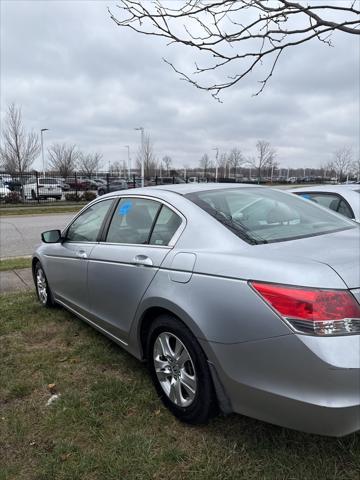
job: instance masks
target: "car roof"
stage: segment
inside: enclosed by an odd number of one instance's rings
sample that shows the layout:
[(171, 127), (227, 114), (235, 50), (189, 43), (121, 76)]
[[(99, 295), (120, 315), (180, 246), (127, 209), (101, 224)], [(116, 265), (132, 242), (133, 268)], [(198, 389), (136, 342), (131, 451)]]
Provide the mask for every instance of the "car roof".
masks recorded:
[(135, 188), (124, 190), (120, 190), (108, 193), (102, 196), (102, 199), (109, 197), (129, 195), (132, 196), (136, 195), (147, 196), (152, 196), (161, 198), (170, 193), (174, 193), (183, 196), (191, 193), (195, 193), (203, 191), (231, 189), (236, 188), (267, 188), (259, 185), (255, 185), (235, 183), (203, 183), (197, 184), (173, 184), (154, 186), (149, 186), (142, 188)]
[(301, 192), (331, 192), (338, 193), (345, 192), (349, 190), (353, 190), (357, 191), (360, 190), (360, 185), (358, 184), (348, 184), (336, 185), (329, 184), (325, 185), (322, 185), (307, 187), (294, 188), (290, 190), (292, 193)]
[(171, 184), (155, 186), (150, 187), (146, 187), (146, 191), (153, 190), (151, 191), (163, 190), (170, 191), (181, 195), (185, 195), (189, 193), (194, 193), (203, 191), (214, 190), (218, 190), (234, 188), (243, 188), (256, 187), (263, 188), (263, 187), (256, 185), (236, 183), (185, 183), (181, 184)]

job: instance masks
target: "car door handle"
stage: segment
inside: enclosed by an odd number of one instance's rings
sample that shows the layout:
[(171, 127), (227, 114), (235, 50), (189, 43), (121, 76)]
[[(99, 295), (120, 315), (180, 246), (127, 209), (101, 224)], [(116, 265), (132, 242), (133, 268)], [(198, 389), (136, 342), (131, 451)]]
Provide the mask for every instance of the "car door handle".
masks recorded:
[(85, 259), (87, 258), (87, 254), (84, 250), (80, 250), (76, 252), (76, 256), (81, 259)]
[(148, 256), (144, 255), (138, 255), (136, 256), (135, 256), (132, 262), (134, 265), (153, 266), (153, 262), (152, 261)]

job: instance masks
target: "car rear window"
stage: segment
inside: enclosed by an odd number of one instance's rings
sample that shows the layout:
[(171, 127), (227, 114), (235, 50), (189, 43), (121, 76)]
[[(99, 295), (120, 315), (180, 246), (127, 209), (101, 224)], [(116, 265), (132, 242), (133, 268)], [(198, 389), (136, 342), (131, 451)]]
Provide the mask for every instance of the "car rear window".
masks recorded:
[(184, 195), (242, 239), (251, 244), (267, 243), (276, 242), (325, 234), (352, 228), (357, 228), (354, 223), (331, 212), (327, 212), (312, 202), (300, 198), (295, 195), (263, 187), (251, 187), (247, 188), (235, 188), (231, 189), (202, 191)]

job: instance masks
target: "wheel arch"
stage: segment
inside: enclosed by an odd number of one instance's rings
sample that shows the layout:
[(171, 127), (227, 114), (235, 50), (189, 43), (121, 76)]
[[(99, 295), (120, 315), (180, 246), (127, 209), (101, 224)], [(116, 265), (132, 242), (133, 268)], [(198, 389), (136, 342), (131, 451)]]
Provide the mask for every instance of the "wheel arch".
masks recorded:
[(35, 279), (35, 267), (37, 263), (41, 263), (40, 260), (37, 256), (33, 256), (31, 266), (33, 279)]
[[(162, 314), (167, 314), (173, 316), (193, 334), (197, 340), (204, 339), (204, 337), (200, 329), (187, 313), (179, 309), (179, 307), (171, 305), (162, 306), (152, 305), (142, 311), (137, 324), (137, 338), (139, 354), (139, 358), (144, 361), (146, 358), (146, 346), (147, 336), (153, 322), (157, 318)], [(198, 343), (205, 356), (209, 368), (210, 374), (213, 384), (216, 400), (219, 407), (223, 414), (227, 414), (233, 411), (230, 401), (218, 374), (216, 366), (210, 357), (209, 353), (205, 347), (206, 342), (202, 341)]]
[[(161, 314), (167, 314), (174, 317), (187, 328), (188, 328), (193, 335), (197, 338), (204, 338), (203, 332), (199, 328), (192, 318), (184, 311), (179, 307), (171, 302), (164, 302), (164, 299), (152, 299), (151, 303), (147, 302), (137, 316), (137, 320), (134, 325), (130, 336), (138, 345), (139, 355), (140, 359), (144, 360), (146, 356), (145, 348), (147, 335), (153, 321)], [(206, 358), (208, 353), (204, 351)]]

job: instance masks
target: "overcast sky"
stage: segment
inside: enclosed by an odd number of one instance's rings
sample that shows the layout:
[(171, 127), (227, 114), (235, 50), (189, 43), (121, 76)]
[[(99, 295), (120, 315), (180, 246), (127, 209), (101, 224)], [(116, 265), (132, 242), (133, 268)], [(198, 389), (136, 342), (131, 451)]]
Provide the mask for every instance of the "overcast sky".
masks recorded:
[[(133, 127), (143, 126), (153, 141), (157, 159), (170, 154), (175, 166), (197, 166), (203, 152), (215, 157), (215, 145), (223, 152), (237, 146), (246, 155), (253, 155), (257, 139), (267, 139), (277, 150), (279, 164), (284, 167), (316, 167), (332, 158), (333, 153), (338, 147), (351, 146), (355, 156), (359, 151), (359, 65), (360, 41), (355, 35), (338, 34), (333, 37), (334, 49), (315, 40), (287, 52), (280, 61), (273, 78), (261, 96), (253, 97), (258, 87), (257, 81), (263, 78), (261, 72), (225, 93), (221, 104), (213, 100), (211, 96), (182, 81), (161, 59), (165, 56), (181, 66), (193, 61), (189, 50), (169, 47), (159, 39), (143, 36), (116, 26), (109, 17), (107, 5), (116, 13), (116, 3), (111, 1), (35, 1), (1, 0), (1, 119), (11, 101), (21, 106), (26, 127), (38, 131), (42, 128), (50, 129), (45, 134), (46, 145), (55, 142), (70, 142), (87, 152), (98, 151), (103, 153), (105, 169), (109, 162), (126, 160), (127, 153), (123, 145), (130, 145), (132, 158), (136, 157), (141, 135)], [(35, 166), (40, 167), (40, 158)]]

